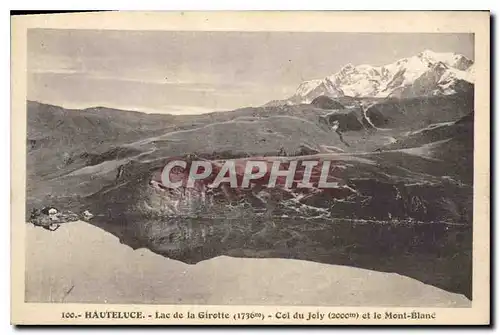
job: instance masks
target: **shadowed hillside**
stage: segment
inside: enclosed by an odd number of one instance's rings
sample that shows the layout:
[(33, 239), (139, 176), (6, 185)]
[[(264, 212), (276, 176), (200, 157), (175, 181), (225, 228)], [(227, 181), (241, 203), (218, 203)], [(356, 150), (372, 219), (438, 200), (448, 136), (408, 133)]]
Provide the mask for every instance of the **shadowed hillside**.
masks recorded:
[(330, 98), (326, 96), (319, 96), (312, 101), (311, 104), (312, 105), (318, 108), (325, 109), (344, 109), (345, 107), (341, 103)]
[(462, 93), (449, 96), (442, 96), (420, 97), (401, 100), (393, 98), (369, 107), (366, 113), (369, 118), (374, 125), (379, 128), (391, 128), (418, 129), (429, 125), (430, 124), (455, 120), (468, 114), (473, 110), (474, 106), (473, 92), (468, 93)]

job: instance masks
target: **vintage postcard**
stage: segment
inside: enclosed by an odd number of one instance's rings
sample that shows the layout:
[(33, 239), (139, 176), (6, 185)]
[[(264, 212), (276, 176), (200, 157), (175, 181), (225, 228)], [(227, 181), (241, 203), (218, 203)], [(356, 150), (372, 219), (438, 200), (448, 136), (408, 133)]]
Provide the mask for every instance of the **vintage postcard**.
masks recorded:
[(12, 18), (12, 315), (12, 324), (133, 324), (388, 325), (490, 324), (490, 240), (489, 195), (490, 49), (489, 12), (331, 12), (108, 12), (17, 16)]

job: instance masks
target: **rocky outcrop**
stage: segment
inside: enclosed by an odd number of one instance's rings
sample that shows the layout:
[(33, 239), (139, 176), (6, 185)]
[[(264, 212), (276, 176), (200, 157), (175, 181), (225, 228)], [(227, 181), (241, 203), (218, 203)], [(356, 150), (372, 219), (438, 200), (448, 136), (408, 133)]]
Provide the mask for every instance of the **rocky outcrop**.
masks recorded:
[(338, 128), (341, 132), (352, 131), (357, 131), (365, 129), (362, 119), (361, 112), (359, 109), (342, 109), (334, 111), (319, 116), (319, 122), (326, 125), (331, 127), (335, 122), (338, 123)]
[(84, 211), (81, 215), (78, 215), (73, 212), (68, 210), (60, 211), (53, 206), (49, 206), (41, 209), (33, 209), (31, 213), (29, 218), (29, 222), (36, 226), (38, 226), (51, 231), (55, 231), (59, 228), (61, 224), (83, 220), (88, 221), (93, 218), (93, 214), (88, 210)]
[(324, 109), (328, 109), (332, 110), (333, 109), (337, 110), (346, 108), (345, 107), (345, 106), (341, 104), (341, 103), (326, 96), (319, 96), (312, 101), (311, 104), (312, 105), (318, 108)]

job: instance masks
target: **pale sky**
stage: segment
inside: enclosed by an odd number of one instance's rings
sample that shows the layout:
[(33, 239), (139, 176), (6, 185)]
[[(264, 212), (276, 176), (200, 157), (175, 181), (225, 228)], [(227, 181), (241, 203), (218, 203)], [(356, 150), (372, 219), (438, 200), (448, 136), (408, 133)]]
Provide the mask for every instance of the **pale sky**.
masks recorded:
[(28, 33), (28, 99), (69, 107), (82, 108), (96, 106), (103, 106), (152, 112), (183, 114), (193, 114), (251, 106), (260, 106), (271, 100), (287, 98), (292, 95), (302, 81), (323, 78), (338, 71), (347, 63), (356, 64), (384, 65), (405, 57), (413, 56), (426, 49), (438, 52), (457, 52), (473, 60), (473, 34), (320, 33), (280, 32), (183, 32), (68, 30), (30, 29)]

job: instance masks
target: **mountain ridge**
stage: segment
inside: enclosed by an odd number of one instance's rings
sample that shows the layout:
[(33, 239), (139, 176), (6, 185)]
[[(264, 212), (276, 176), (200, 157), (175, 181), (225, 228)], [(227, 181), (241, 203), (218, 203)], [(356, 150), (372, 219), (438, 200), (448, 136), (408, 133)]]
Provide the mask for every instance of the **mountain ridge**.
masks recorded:
[(426, 50), (414, 56), (405, 58), (383, 66), (375, 66), (364, 64), (355, 66), (349, 63), (343, 67), (337, 72), (322, 79), (315, 79), (302, 82), (298, 87), (294, 95), (284, 100), (270, 102), (269, 104), (292, 104), (309, 103), (316, 98), (322, 95), (333, 98), (348, 96), (358, 98), (386, 98), (390, 97), (403, 98), (408, 98), (420, 96), (443, 95), (448, 95), (469, 90), (474, 84), (474, 62), (463, 55), (455, 53), (439, 53)]

